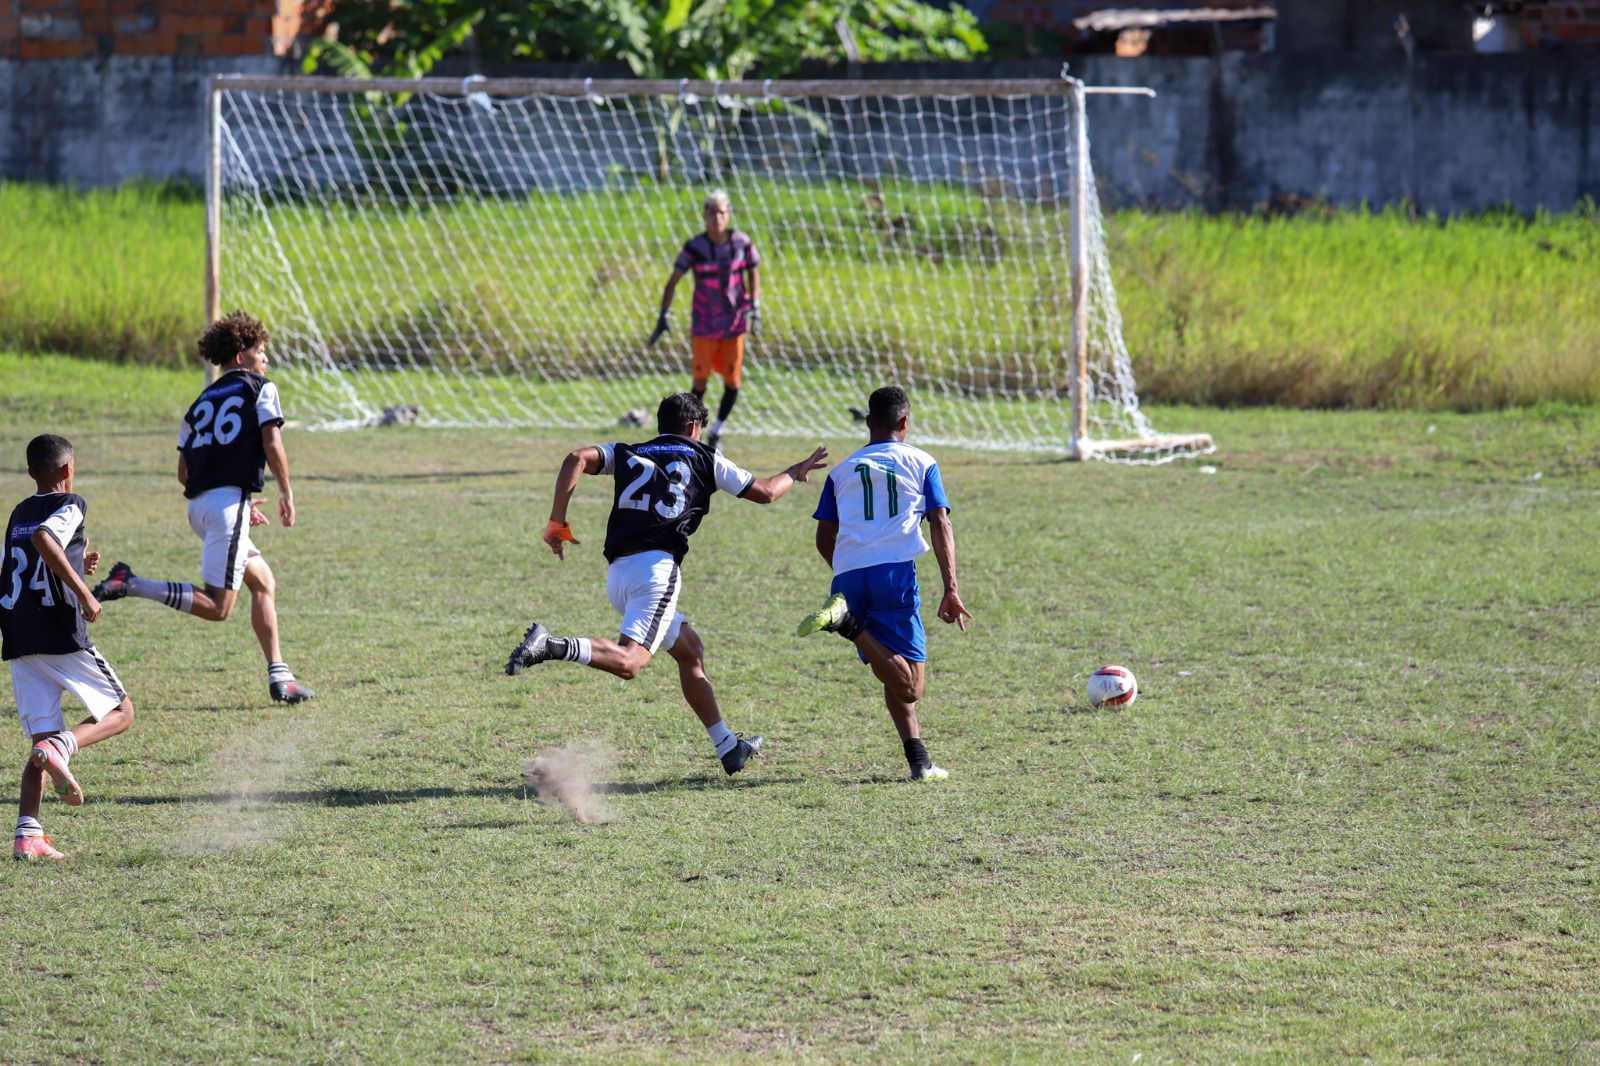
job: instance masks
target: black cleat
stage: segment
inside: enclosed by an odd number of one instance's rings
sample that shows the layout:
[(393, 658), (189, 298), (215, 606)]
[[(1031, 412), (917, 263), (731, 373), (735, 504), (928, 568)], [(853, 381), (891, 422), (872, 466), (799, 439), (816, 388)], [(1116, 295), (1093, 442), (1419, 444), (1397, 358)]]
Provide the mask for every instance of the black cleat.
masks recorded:
[(277, 682), (269, 682), (269, 689), (271, 697), (274, 701), (295, 704), (313, 699), (315, 695), (314, 691), (301, 684), (296, 680), (292, 679), (287, 681)]
[(525, 668), (547, 660), (551, 657), (548, 648), (550, 637), (548, 631), (539, 623), (535, 622), (527, 630), (521, 642), (511, 653), (506, 664), (505, 671), (508, 676), (515, 676)]
[(120, 561), (113, 565), (106, 579), (97, 585), (91, 592), (98, 601), (106, 602), (123, 598), (129, 594), (129, 582), (134, 576), (129, 565)]
[(735, 747), (720, 758), (726, 774), (733, 775), (741, 771), (748, 760), (759, 752), (765, 739), (759, 735), (749, 739), (739, 736)]
[(706, 437), (705, 444), (714, 452), (720, 453), (722, 451), (721, 444), (721, 432), (713, 432)]

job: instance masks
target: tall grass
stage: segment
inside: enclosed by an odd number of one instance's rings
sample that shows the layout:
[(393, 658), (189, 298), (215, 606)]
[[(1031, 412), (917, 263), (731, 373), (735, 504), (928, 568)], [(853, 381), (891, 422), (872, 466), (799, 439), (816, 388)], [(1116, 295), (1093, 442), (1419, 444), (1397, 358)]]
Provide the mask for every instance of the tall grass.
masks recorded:
[[(1588, 204), (1561, 216), (1416, 219), (1399, 212), (1326, 212), (1287, 217), (1120, 213), (1107, 220), (1126, 333), (1142, 397), (1165, 402), (1483, 409), (1545, 401), (1600, 402), (1600, 212)], [(0, 183), (0, 345), (170, 366), (188, 359), (202, 320), (203, 207), (191, 190), (140, 184), (88, 192)], [(1068, 277), (1066, 263), (1041, 250), (1024, 223), (984, 209), (982, 198), (937, 189), (910, 198), (907, 212), (923, 229), (898, 256), (809, 240), (802, 209), (785, 218), (745, 220), (757, 239), (788, 247), (788, 276), (769, 268), (769, 291), (788, 300), (849, 274), (855, 304), (921, 300), (927, 306), (983, 314), (972, 280), (978, 271), (1013, 287), (1033, 277)], [(471, 319), (526, 318), (528, 300), (543, 301), (541, 342), (555, 352), (573, 349), (562, 328), (594, 330), (593, 289), (636, 288), (650, 304), (665, 271), (662, 262), (605, 262), (579, 289), (551, 278), (487, 278), (473, 289), (485, 299), (473, 308), (424, 306), (377, 279), (335, 300), (343, 306), (323, 323), (355, 344), (404, 335), (419, 321), (464, 314)], [(462, 236), (503, 226), (506, 204), (451, 207), (449, 226), (429, 227), (413, 216), (395, 216), (391, 240), (408, 253), (433, 230)], [(306, 209), (286, 214), (277, 224), (307, 229), (295, 246), (312, 259), (337, 254), (340, 230), (351, 222), (335, 213)], [(843, 348), (858, 339), (850, 305), (810, 307), (807, 328), (828, 334), (820, 343)], [(862, 210), (864, 239), (876, 242), (868, 198), (843, 193), (830, 210)], [(895, 317), (894, 341), (917, 350), (917, 316)], [(567, 210), (590, 226), (614, 224), (627, 213)], [(1020, 319), (1003, 327), (1036, 334), (1036, 326)], [(614, 326), (629, 338), (642, 327), (631, 322)], [(665, 250), (681, 235), (663, 235)]]

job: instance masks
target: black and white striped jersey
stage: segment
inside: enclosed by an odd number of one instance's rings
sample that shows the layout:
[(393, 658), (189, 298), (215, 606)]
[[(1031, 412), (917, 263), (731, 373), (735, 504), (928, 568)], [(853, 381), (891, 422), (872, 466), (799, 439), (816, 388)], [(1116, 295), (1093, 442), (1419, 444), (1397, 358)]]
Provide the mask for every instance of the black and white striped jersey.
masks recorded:
[(639, 444), (618, 443), (597, 445), (602, 457), (601, 474), (611, 474), (615, 480), (614, 504), (608, 521), (604, 555), (608, 561), (650, 550), (665, 551), (681, 562), (688, 549), (688, 540), (710, 508), (712, 495), (719, 489), (740, 496), (754, 480), (752, 475), (698, 441), (675, 434), (665, 434)]
[(49, 568), (31, 541), (37, 529), (45, 529), (63, 548), (72, 567), (82, 576), (86, 543), (84, 524), (88, 504), (75, 493), (39, 493), (21, 501), (11, 513), (4, 541), (4, 561), (0, 568), (0, 637), (4, 641), (0, 655), (5, 661), (36, 654), (67, 654), (92, 648), (78, 598)]
[(261, 440), (261, 428), (270, 425), (281, 425), (284, 420), (277, 386), (263, 375), (237, 369), (221, 376), (202, 392), (186, 413), (178, 438), (178, 448), (185, 457), (188, 475), (184, 493), (190, 500), (216, 487), (236, 487), (249, 492), (259, 492), (264, 486), (265, 456)]

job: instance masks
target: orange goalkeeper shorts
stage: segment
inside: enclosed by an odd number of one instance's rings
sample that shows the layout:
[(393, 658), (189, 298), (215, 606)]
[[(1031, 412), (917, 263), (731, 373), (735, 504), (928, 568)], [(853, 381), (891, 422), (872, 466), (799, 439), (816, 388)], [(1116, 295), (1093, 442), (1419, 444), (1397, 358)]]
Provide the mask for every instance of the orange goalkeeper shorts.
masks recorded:
[(741, 335), (723, 339), (695, 336), (691, 337), (692, 355), (692, 377), (697, 381), (709, 379), (713, 372), (719, 374), (726, 386), (736, 388), (740, 387), (745, 336)]

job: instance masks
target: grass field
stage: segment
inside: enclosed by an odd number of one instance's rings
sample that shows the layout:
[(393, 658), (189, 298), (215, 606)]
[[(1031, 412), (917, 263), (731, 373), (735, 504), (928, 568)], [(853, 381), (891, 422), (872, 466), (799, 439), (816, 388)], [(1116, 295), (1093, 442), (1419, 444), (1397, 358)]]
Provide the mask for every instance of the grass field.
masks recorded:
[[(289, 433), (301, 525), (257, 532), (278, 574), (286, 653), (319, 699), (294, 708), (272, 706), (246, 618), (211, 626), (142, 600), (112, 603), (93, 632), (137, 704), (135, 727), (74, 760), (90, 802), (75, 811), (48, 800), (45, 820), (70, 862), (0, 868), (11, 976), (0, 988), (8, 1061), (940, 1061), (1600, 1061), (1600, 669), (1595, 634), (1600, 622), (1600, 410), (1552, 406), (1491, 414), (1207, 412), (1218, 456), (1144, 470), (944, 450), (971, 630), (934, 626), (924, 733), (951, 781), (914, 787), (867, 675), (837, 638), (793, 639), (794, 620), (823, 597), (829, 577), (811, 547), (813, 486), (764, 509), (723, 499), (694, 539), (683, 606), (708, 640), (708, 668), (734, 728), (767, 735), (768, 749), (737, 779), (724, 778), (664, 662), (630, 685), (566, 663), (506, 679), (500, 664), (531, 616), (563, 632), (611, 632), (599, 546), (609, 497), (598, 479), (582, 485), (571, 518), (584, 545), (559, 565), (536, 544), (560, 455), (616, 431)], [(26, 438), (50, 429), (75, 440), (93, 545), (151, 577), (193, 578), (198, 556), (172, 473), (174, 427), (199, 375), (0, 354), (0, 465), (13, 500), (32, 490), (19, 471)], [(521, 760), (583, 742), (606, 748), (608, 824), (580, 825), (524, 792)], [(1129, 710), (1093, 712), (1081, 696), (1087, 672), (1107, 661), (1136, 670), (1143, 694)], [(764, 475), (801, 456), (804, 442), (730, 441), (732, 456)]]
[[(1600, 403), (1600, 302), (1591, 297), (1600, 262), (1600, 213), (1587, 202), (1561, 216), (1415, 219), (1398, 212), (1312, 212), (1291, 218), (1124, 212), (1107, 219), (1112, 264), (1140, 395), (1146, 402), (1474, 410), (1546, 402)], [(456, 203), (428, 211), (353, 212), (340, 205), (286, 209), (273, 216), (273, 236), (231, 215), (225, 245), (223, 300), (264, 315), (286, 351), (402, 367), (449, 364), (563, 376), (568, 364), (678, 370), (680, 351), (643, 348), (676, 243), (694, 227), (691, 209), (677, 228), (641, 227), (639, 217), (661, 218), (662, 207), (640, 194)], [(1057, 366), (1066, 331), (1066, 257), (1060, 213), (991, 202), (974, 190), (845, 187), (803, 193), (761, 188), (739, 218), (766, 255), (763, 344), (804, 364), (891, 359), (904, 377), (941, 373), (970, 387), (1003, 372)], [(175, 366), (189, 359), (202, 324), (203, 205), (179, 187), (137, 186), (89, 192), (0, 184), (0, 345)], [(315, 330), (297, 298), (313, 292)]]

